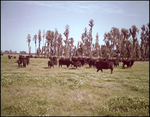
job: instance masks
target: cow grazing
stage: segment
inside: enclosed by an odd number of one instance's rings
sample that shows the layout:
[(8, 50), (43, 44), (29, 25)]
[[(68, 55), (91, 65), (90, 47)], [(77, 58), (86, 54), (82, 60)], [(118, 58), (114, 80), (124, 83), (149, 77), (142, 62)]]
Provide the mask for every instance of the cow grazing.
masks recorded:
[(64, 58), (66, 59), (62, 58), (60, 59), (59, 60), (59, 68), (61, 66), (62, 68), (62, 65), (66, 65), (68, 67), (71, 65), (69, 64), (73, 64), (72, 60), (71, 62), (69, 58)]
[(14, 56), (14, 59), (16, 59), (16, 56)]
[(100, 69), (103, 73), (103, 69), (111, 69), (111, 75), (113, 73), (114, 63), (111, 61), (105, 60), (107, 61), (99, 60), (101, 61), (97, 61), (96, 63), (97, 73)]
[(52, 61), (48, 61), (48, 69), (50, 66), (50, 69), (52, 65), (54, 69), (54, 62)]

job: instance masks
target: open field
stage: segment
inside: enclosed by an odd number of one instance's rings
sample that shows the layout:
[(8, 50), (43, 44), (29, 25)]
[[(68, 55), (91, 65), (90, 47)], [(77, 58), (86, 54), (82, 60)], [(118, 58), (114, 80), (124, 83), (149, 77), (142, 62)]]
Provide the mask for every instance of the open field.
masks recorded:
[(68, 68), (65, 66), (59, 68), (58, 65), (53, 68), (49, 69), (47, 63), (49, 59), (30, 58), (30, 64), (26, 68), (20, 67), (14, 62), (18, 59), (10, 59), (4, 54), (1, 58), (1, 116), (32, 116), (30, 115), (36, 116), (41, 115), (58, 116), (62, 115), (71, 116), (85, 116), (83, 115), (97, 116), (149, 116), (149, 62), (135, 62), (131, 68), (126, 69), (122, 69), (122, 62), (119, 66), (114, 68), (113, 74), (109, 74), (111, 73), (110, 69), (97, 72), (96, 73), (96, 68), (89, 68), (87, 64), (83, 67), (75, 69), (76, 68), (70, 67)]

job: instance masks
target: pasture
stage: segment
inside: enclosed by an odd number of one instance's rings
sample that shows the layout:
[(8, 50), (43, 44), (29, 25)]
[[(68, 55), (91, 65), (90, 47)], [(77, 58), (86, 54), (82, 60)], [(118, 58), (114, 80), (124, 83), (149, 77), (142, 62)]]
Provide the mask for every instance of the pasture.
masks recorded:
[(149, 116), (149, 62), (147, 61), (142, 62), (138, 61), (130, 68), (122, 69), (122, 64), (120, 61), (119, 67), (115, 67), (112, 75), (109, 69), (104, 69), (102, 74), (102, 71), (97, 72), (96, 68), (91, 68), (87, 65), (78, 68), (70, 67), (63, 66), (62, 68), (57, 65), (50, 69), (47, 64), (49, 59), (35, 58), (30, 58), (30, 64), (26, 68), (22, 67), (18, 67), (18, 64), (14, 62), (18, 59), (18, 54), (16, 59), (8, 59), (7, 55), (3, 55), (1, 58), (1, 116), (37, 116), (41, 115), (45, 116), (49, 115), (50, 116)]

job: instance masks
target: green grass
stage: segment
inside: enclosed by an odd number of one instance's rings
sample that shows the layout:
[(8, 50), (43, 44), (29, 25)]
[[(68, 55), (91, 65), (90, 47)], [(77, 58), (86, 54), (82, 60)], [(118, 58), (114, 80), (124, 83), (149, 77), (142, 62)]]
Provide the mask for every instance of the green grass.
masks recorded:
[(135, 62), (131, 68), (126, 69), (122, 69), (122, 63), (120, 63), (120, 66), (114, 68), (113, 74), (109, 74), (112, 72), (109, 70), (103, 70), (103, 74), (102, 71), (96, 72), (96, 68), (88, 68), (88, 64), (83, 67), (75, 69), (70, 67), (68, 68), (65, 66), (59, 68), (58, 65), (53, 68), (49, 69), (47, 65), (48, 59), (36, 58), (30, 58), (30, 64), (26, 68), (20, 67), (14, 62), (18, 59), (10, 59), (4, 54), (1, 58), (1, 116), (37, 116), (41, 115), (45, 116), (49, 115), (50, 116), (77, 116), (81, 115), (82, 116), (86, 115), (93, 116), (149, 116), (149, 62)]

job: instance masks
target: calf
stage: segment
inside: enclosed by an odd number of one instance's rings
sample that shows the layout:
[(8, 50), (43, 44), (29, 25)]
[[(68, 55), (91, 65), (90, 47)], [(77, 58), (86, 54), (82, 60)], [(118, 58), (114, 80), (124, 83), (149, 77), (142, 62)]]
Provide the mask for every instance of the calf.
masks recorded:
[(52, 65), (54, 69), (54, 62), (52, 61), (48, 61), (48, 69), (50, 66), (50, 69)]
[(99, 60), (101, 61), (97, 61), (96, 63), (97, 73), (100, 69), (103, 73), (103, 69), (111, 69), (111, 75), (113, 73), (114, 63), (111, 61), (105, 60), (107, 61)]

